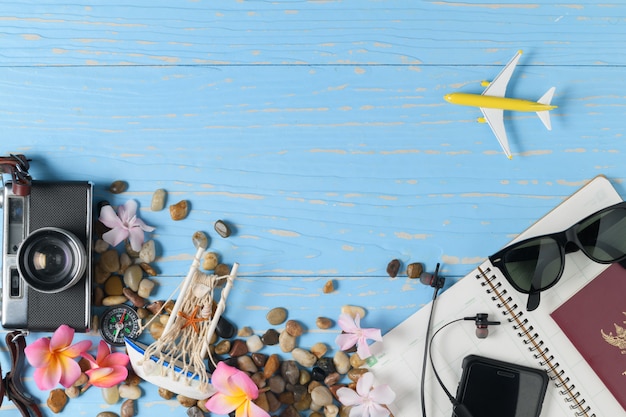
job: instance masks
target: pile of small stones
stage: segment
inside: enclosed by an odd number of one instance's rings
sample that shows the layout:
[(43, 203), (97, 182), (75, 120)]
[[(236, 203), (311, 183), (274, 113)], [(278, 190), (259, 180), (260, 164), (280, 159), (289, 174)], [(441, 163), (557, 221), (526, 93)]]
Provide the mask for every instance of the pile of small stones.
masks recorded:
[[(365, 362), (353, 351), (332, 351), (326, 344), (319, 342), (307, 348), (298, 346), (299, 337), (306, 331), (298, 320), (289, 319), (286, 308), (276, 307), (267, 312), (266, 319), (271, 327), (262, 334), (257, 334), (247, 325), (237, 331), (236, 326), (222, 315), (210, 345), (211, 358), (207, 362), (212, 372), (213, 362), (223, 361), (247, 373), (259, 388), (259, 396), (254, 402), (273, 416), (294, 417), (307, 414), (311, 417), (347, 417), (350, 409), (337, 402), (336, 391), (345, 385), (355, 390), (356, 380), (368, 370), (362, 367)], [(155, 260), (155, 241), (147, 240), (139, 252), (133, 251), (128, 244), (122, 254), (99, 238), (93, 247), (99, 258), (94, 267), (94, 306), (111, 306), (129, 302), (136, 307), (143, 324), (150, 321), (149, 332), (156, 340), (160, 337), (174, 303), (161, 301), (150, 302), (149, 297), (155, 291), (157, 271), (153, 264)], [(112, 405), (124, 399), (120, 411), (121, 417), (133, 417), (137, 411), (135, 401), (141, 397), (140, 379), (130, 370), (129, 377), (124, 383), (102, 391), (105, 402)], [(189, 417), (200, 417), (208, 414), (204, 400), (198, 401), (159, 388), (158, 395), (167, 400), (176, 399), (186, 410)], [(203, 258), (202, 268), (219, 276), (230, 274), (230, 266), (221, 263), (216, 252), (206, 251)], [(66, 390), (53, 390), (56, 397), (65, 397), (62, 406), (50, 410), (62, 410), (67, 399), (80, 395), (84, 382), (82, 377), (81, 382)], [(190, 204), (185, 200), (169, 206), (172, 220), (177, 221), (187, 217)], [(162, 188), (154, 192), (151, 204), (152, 212), (164, 209), (167, 193)], [(210, 243), (207, 234), (197, 231), (192, 237), (193, 246), (208, 248)], [(223, 238), (229, 237), (233, 231), (226, 222), (219, 220), (215, 223), (215, 230)], [(336, 325), (332, 319), (318, 316), (315, 322), (318, 329), (328, 329)], [(362, 307), (344, 306), (341, 311), (354, 317), (357, 313), (363, 318), (366, 312)], [(127, 184), (115, 181), (109, 191), (116, 193), (126, 191)], [(321, 289), (327, 295), (335, 290), (335, 282), (329, 279)], [(282, 354), (260, 352), (267, 346), (277, 346)], [(103, 411), (96, 417), (120, 417), (115, 412)], [(100, 236), (107, 230), (98, 222), (95, 233)], [(99, 325), (95, 319), (91, 329), (97, 330)]]
[[(298, 346), (298, 339), (304, 332), (304, 326), (297, 320), (288, 319), (288, 311), (281, 307), (276, 307), (267, 312), (266, 319), (271, 326), (282, 326), (280, 330), (271, 327), (261, 335), (255, 334), (250, 327), (244, 326), (230, 338), (219, 337), (220, 327), (211, 343), (211, 357), (217, 361), (222, 361), (247, 373), (259, 388), (259, 397), (254, 401), (257, 405), (272, 415), (283, 417), (296, 417), (308, 412), (311, 417), (348, 417), (349, 407), (343, 407), (336, 399), (336, 393), (339, 388), (348, 386), (354, 389), (357, 379), (368, 370), (362, 367), (365, 362), (354, 352), (337, 351), (331, 356), (329, 346), (320, 342), (307, 349)], [(202, 402), (180, 396), (176, 399), (184, 406), (188, 406), (188, 416), (203, 416), (206, 411)], [(319, 329), (327, 329), (334, 326), (333, 320), (325, 317), (317, 317), (316, 324)], [(341, 311), (353, 315), (365, 316), (365, 309), (355, 306), (344, 306)], [(266, 346), (279, 346), (285, 357), (276, 353), (268, 354), (260, 352)], [(161, 388), (158, 393), (165, 399), (172, 399), (174, 394)], [(344, 384), (345, 376), (349, 382)]]

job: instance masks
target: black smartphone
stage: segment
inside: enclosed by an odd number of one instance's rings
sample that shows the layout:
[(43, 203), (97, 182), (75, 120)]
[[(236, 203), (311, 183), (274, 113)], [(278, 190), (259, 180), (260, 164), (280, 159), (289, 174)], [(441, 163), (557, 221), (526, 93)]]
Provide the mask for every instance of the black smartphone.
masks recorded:
[(543, 370), (528, 367), (470, 354), (464, 358), (462, 365), (463, 371), (457, 391), (457, 400), (466, 407), (473, 417), (538, 417), (540, 413), (549, 380), (547, 373)]

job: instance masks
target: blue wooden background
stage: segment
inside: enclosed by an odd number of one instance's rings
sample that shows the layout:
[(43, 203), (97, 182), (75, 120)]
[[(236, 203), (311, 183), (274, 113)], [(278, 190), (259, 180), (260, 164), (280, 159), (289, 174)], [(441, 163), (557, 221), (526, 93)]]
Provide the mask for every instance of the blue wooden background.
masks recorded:
[[(320, 340), (333, 347), (338, 328), (320, 332), (313, 323), (319, 314), (336, 319), (343, 304), (360, 305), (369, 312), (362, 324), (387, 331), (430, 300), (432, 290), (402, 275), (392, 280), (384, 271), (390, 259), (423, 263), (431, 272), (439, 261), (450, 285), (596, 175), (605, 174), (623, 196), (626, 96), (626, 5), (621, 2), (480, 2), (352, 0), (268, 1), (148, 1), (123, 1), (4, 1), (0, 6), (0, 154), (23, 153), (33, 159), (31, 172), (36, 179), (94, 181), (97, 199), (119, 204), (131, 198), (140, 202), (142, 219), (157, 228), (151, 236), (157, 243), (158, 292), (153, 298), (166, 297), (186, 272), (193, 250), (191, 234), (198, 229), (211, 234), (212, 246), (229, 263), (240, 262), (240, 278), (236, 283), (226, 315), (240, 327), (248, 325), (261, 335), (269, 326), (264, 316), (271, 307), (283, 306), (310, 330), (300, 341), (305, 348)], [(475, 123), (479, 110), (448, 105), (442, 95), (454, 91), (482, 93), (481, 81), (492, 79), (519, 48), (525, 51), (508, 89), (508, 96), (537, 100), (551, 85), (556, 87), (552, 117), (553, 131), (547, 132), (534, 114), (507, 113), (505, 119), (514, 158), (507, 160), (487, 125)], [(174, 223), (167, 212), (150, 212), (151, 193), (159, 187), (168, 190), (168, 205), (186, 198), (192, 205), (188, 219)], [(107, 406), (95, 387), (81, 397), (70, 401), (63, 415), (95, 415), (96, 410), (119, 411), (119, 405)], [(138, 413), (185, 412), (175, 401), (164, 401), (146, 382)], [(225, 240), (213, 232), (213, 223), (220, 218), (233, 224), (237, 233)], [(117, 178), (128, 182), (129, 190), (114, 197), (106, 189)], [(338, 288), (331, 294), (322, 294), (322, 285), (332, 278)], [(37, 391), (29, 375), (27, 385), (44, 404), (47, 394)], [(5, 400), (1, 411), (17, 413), (12, 404)], [(8, 369), (8, 353), (2, 349), (2, 367)]]

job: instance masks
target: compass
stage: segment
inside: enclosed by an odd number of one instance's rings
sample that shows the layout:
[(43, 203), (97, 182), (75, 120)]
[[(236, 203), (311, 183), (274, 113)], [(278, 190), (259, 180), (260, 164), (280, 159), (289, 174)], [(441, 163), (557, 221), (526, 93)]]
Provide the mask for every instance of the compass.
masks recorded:
[(102, 315), (100, 321), (100, 331), (104, 340), (110, 344), (116, 346), (124, 346), (124, 337), (135, 338), (140, 334), (140, 320), (136, 311), (131, 307), (124, 304), (109, 307)]

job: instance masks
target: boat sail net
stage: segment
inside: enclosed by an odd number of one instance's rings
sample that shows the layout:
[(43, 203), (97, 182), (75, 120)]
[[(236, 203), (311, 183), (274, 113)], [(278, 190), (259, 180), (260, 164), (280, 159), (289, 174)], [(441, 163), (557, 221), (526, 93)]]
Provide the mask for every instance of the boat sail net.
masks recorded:
[(215, 364), (209, 349), (209, 344), (215, 332), (219, 320), (226, 306), (226, 301), (236, 276), (238, 266), (235, 262), (229, 275), (221, 276), (203, 273), (199, 267), (204, 248), (199, 248), (181, 288), (180, 293), (161, 336), (148, 346), (144, 346), (143, 356), (134, 358), (131, 354), (131, 364), (140, 377), (173, 392), (200, 399), (206, 398), (211, 395), (213, 390), (205, 362), (207, 357)]

